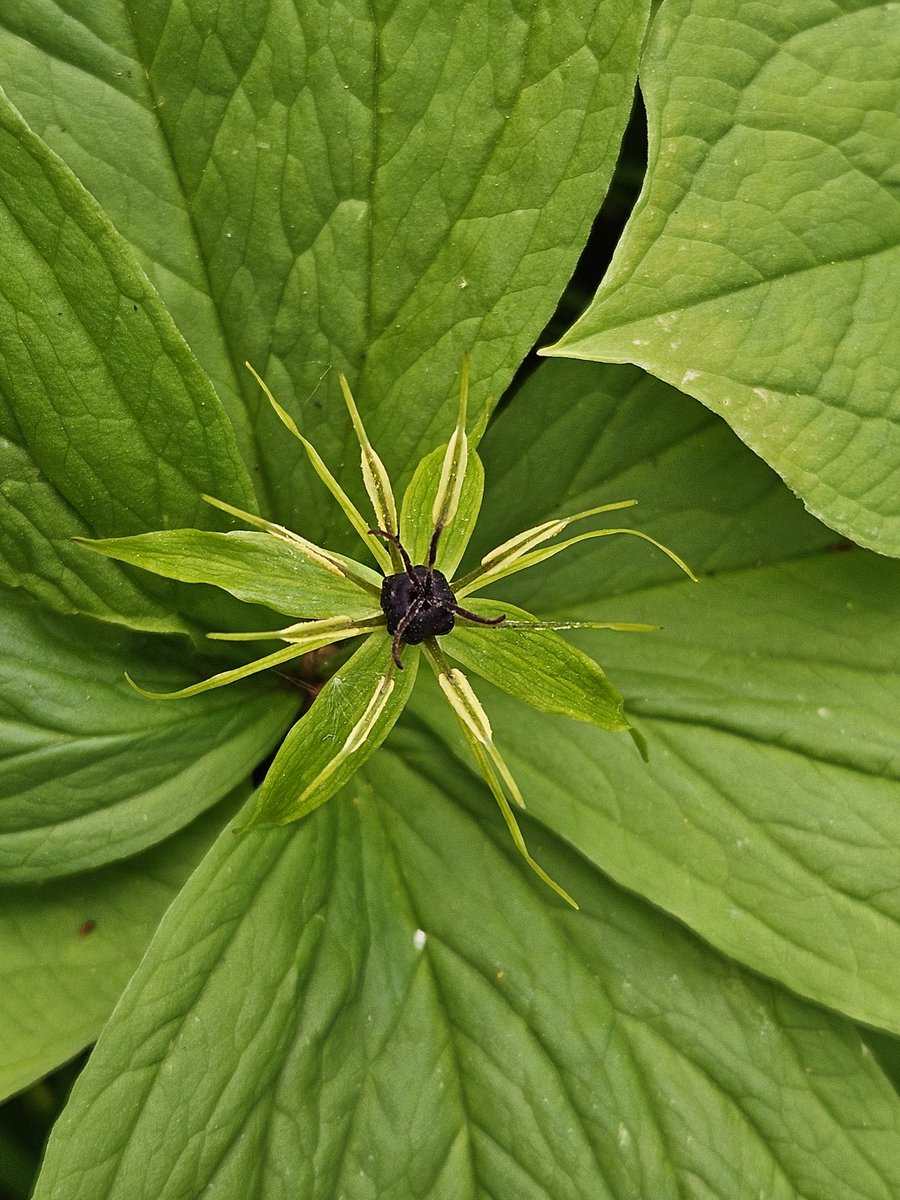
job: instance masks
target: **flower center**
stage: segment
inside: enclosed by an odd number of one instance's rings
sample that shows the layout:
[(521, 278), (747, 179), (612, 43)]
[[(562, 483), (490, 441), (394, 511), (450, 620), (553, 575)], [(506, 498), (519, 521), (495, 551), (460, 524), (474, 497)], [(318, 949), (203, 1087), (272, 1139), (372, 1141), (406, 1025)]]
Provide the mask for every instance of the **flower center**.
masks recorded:
[(444, 574), (436, 568), (417, 564), (411, 570), (385, 577), (382, 584), (380, 603), (387, 620), (387, 628), (390, 635), (398, 634), (401, 641), (408, 644), (418, 644), (433, 636), (445, 635), (454, 629), (456, 598)]

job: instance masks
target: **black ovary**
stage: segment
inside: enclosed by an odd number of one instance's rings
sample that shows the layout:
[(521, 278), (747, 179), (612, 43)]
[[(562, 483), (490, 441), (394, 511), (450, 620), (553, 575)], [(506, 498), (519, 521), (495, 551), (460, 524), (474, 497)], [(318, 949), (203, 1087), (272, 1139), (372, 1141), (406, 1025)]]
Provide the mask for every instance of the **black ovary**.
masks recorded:
[(420, 644), (429, 637), (447, 634), (453, 629), (455, 621), (453, 609), (457, 601), (444, 574), (432, 567), (417, 565), (412, 568), (412, 573), (404, 572), (385, 577), (382, 584), (380, 603), (387, 620), (387, 631), (393, 635), (403, 621), (401, 640), (408, 644)]

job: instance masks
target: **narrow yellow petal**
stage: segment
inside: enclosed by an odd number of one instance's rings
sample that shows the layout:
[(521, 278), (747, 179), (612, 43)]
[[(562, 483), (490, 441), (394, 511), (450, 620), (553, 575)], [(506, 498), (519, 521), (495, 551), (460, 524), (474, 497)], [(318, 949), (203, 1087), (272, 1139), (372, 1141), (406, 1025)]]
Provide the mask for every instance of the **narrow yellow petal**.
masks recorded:
[(275, 399), (272, 393), (261, 377), (248, 361), (244, 365), (249, 369), (282, 422), (301, 443), (313, 468), (336, 500), (352, 526), (364, 542), (382, 570), (388, 572), (393, 569), (392, 559), (381, 543), (368, 534), (368, 524), (331, 472), (313, 445), (299, 430), (293, 419)]
[(205, 635), (212, 640), (237, 642), (279, 639), (296, 645), (327, 633), (336, 641), (368, 632), (386, 622), (383, 614), (373, 612), (372, 616), (355, 620), (345, 616), (338, 616), (316, 620), (301, 621), (280, 629), (274, 630), (246, 632), (214, 632)]
[(466, 428), (469, 382), (469, 358), (465, 354), (461, 373), (460, 396), (457, 423), (447, 447), (431, 514), (434, 525), (442, 528), (451, 522), (457, 511), (465, 475), (468, 458), (468, 447)]
[(562, 532), (571, 524), (605, 512), (634, 506), (638, 502), (632, 499), (602, 505), (565, 517), (550, 520), (519, 533), (494, 549), (482, 558), (480, 567), (458, 580), (454, 589), (457, 595), (464, 595), (519, 569), (518, 565), (529, 552)]
[(377, 688), (359, 721), (351, 730), (346, 739), (341, 752), (345, 757), (357, 750), (365, 741), (386, 706), (394, 687), (394, 678), (390, 675), (385, 675), (380, 681)]
[(345, 376), (341, 372), (339, 379), (343, 394), (361, 450), (361, 466), (364, 484), (373, 507), (377, 524), (381, 528), (396, 535), (399, 530), (396, 506), (390, 481), (383, 463), (371, 445)]
[(461, 671), (451, 668), (438, 674), (438, 681), (450, 704), (463, 724), (482, 745), (487, 746), (492, 743), (492, 731), (488, 717), (468, 681)]
[[(291, 644), (251, 663), (219, 673), (201, 682), (170, 693), (161, 693), (150, 691), (141, 687), (126, 672), (125, 677), (130, 686), (144, 698), (156, 700), (170, 700), (185, 699), (224, 686), (295, 658), (315, 647), (305, 644)], [(326, 645), (334, 635), (328, 634), (322, 636), (318, 641), (318, 645)]]
[(394, 679), (387, 674), (380, 680), (375, 692), (360, 719), (350, 731), (341, 748), (297, 798), (295, 805), (298, 810), (338, 769), (346, 760), (363, 745), (386, 706), (394, 686)]

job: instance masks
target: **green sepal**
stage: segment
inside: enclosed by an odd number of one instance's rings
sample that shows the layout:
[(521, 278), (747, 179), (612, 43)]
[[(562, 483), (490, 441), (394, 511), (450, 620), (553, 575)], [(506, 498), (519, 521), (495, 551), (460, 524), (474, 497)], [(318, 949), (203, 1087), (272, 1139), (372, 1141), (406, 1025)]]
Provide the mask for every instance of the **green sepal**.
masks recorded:
[(404, 670), (397, 670), (391, 659), (389, 637), (382, 630), (368, 638), (345, 665), (328, 681), (307, 713), (294, 725), (275, 758), (260, 789), (257, 805), (244, 830), (263, 824), (286, 824), (304, 817), (335, 794), (380, 745), (400, 715), (415, 682), (419, 657), (418, 646), (406, 646), (403, 653)]
[(349, 578), (360, 587), (379, 595), (382, 576), (355, 560), (319, 546), (287, 527), (267, 520), (253, 513), (235, 507), (217, 498), (205, 494), (201, 496), (206, 502), (253, 527), (287, 542), (292, 548), (332, 573)]
[(503, 625), (483, 626), (458, 618), (453, 631), (441, 640), (446, 654), (502, 690), (539, 710), (591, 723), (607, 731), (624, 731), (628, 729), (622, 698), (595, 661), (571, 645), (554, 630), (543, 628), (528, 612), (506, 603), (482, 599), (470, 602), (471, 611), (488, 619), (504, 614), (510, 621), (535, 623), (534, 629), (507, 628)]
[[(339, 613), (355, 619), (370, 616), (377, 607), (372, 591), (364, 590), (354, 579), (331, 572), (285, 539), (266, 532), (238, 531), (219, 533), (189, 529), (152, 532), (131, 537), (97, 540), (77, 539), (78, 544), (103, 555), (172, 579), (217, 586), (246, 602), (262, 604), (278, 612), (295, 617), (319, 618)], [(378, 578), (372, 571), (373, 587)]]
[[(404, 494), (400, 517), (401, 539), (414, 564), (425, 563), (434, 527), (432, 511), (440, 480), (447, 449), (445, 445), (436, 449), (421, 460)], [(470, 449), (467, 456), (465, 473), (454, 517), (442, 531), (437, 548), (436, 567), (450, 578), (460, 562), (471, 537), (481, 508), (484, 483), (484, 470), (478, 455)]]

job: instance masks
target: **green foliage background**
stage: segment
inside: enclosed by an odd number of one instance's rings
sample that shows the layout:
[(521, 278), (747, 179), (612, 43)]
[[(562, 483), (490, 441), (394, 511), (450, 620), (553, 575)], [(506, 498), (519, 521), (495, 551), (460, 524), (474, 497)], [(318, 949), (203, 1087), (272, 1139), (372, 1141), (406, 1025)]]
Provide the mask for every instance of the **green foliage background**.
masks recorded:
[[(854, 0), (665, 0), (653, 20), (632, 0), (358, 4), (0, 3), (0, 477), (0, 1003), (3, 1095), (22, 1089), (102, 1035), (53, 1136), (36, 1197), (613, 1197), (892, 1197), (900, 1192), (900, 1106), (866, 1043), (889, 1065), (900, 1033), (898, 567), (897, 129), (900, 31), (887, 6)], [(314, 477), (240, 365), (249, 358), (361, 504), (356, 455), (336, 380), (345, 371), (395, 483), (450, 432), (461, 356), (471, 354), (476, 415), (506, 391), (569, 281), (616, 163), (639, 64), (651, 131), (647, 182), (594, 302), (552, 352), (597, 363), (548, 360), (516, 383), (482, 443), (487, 489), (475, 554), (533, 522), (636, 495), (637, 525), (675, 548), (703, 578), (696, 587), (630, 539), (591, 541), (504, 586), (503, 596), (542, 616), (660, 623), (659, 634), (573, 634), (608, 670), (652, 749), (645, 767), (627, 739), (532, 711), (485, 686), (493, 730), (529, 801), (529, 847), (583, 906), (571, 914), (522, 868), (433, 686), (421, 676), (407, 713), (384, 747), (330, 804), (299, 825), (235, 838), (229, 826), (253, 775), (297, 714), (298, 696), (276, 676), (165, 707), (133, 694), (122, 671), (164, 691), (206, 676), (218, 663), (206, 629), (259, 627), (259, 612), (208, 588), (170, 583), (79, 551), (69, 538), (228, 525), (201, 492), (265, 513), (340, 551), (352, 546)]]

